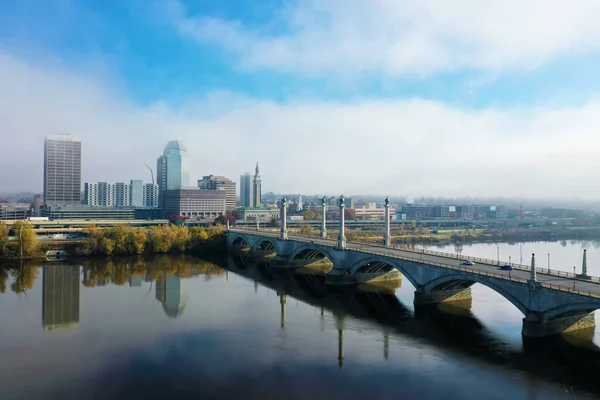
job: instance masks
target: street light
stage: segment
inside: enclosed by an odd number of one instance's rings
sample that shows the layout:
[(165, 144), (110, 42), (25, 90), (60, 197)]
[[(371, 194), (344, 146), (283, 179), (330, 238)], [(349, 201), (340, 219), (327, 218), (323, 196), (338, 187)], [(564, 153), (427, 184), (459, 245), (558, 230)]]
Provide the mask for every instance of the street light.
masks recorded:
[(575, 289), (576, 275), (576, 266), (573, 266), (574, 273), (573, 280), (573, 289)]
[(548, 253), (548, 274), (550, 274), (550, 253)]
[(499, 258), (499, 246), (497, 246), (497, 264), (500, 265)]

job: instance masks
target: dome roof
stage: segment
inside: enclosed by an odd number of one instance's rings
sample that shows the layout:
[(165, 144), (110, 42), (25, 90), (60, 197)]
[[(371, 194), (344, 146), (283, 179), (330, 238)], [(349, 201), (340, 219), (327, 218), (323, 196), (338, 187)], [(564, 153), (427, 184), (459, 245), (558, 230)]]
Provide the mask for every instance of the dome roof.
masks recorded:
[(170, 153), (172, 151), (180, 151), (187, 152), (187, 150), (183, 142), (183, 141), (174, 140), (168, 142), (164, 150), (164, 154)]

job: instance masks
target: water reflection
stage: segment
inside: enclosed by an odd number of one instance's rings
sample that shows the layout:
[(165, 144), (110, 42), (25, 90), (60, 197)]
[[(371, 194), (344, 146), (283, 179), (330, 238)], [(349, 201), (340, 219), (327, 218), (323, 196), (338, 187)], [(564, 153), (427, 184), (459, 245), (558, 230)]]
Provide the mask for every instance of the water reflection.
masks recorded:
[[(416, 309), (396, 296), (397, 285), (348, 287), (327, 285), (324, 276), (294, 272), (237, 257), (209, 262), (192, 258), (163, 256), (149, 259), (139, 258), (85, 260), (81, 266), (55, 264), (40, 268), (24, 264), (10, 270), (0, 268), (5, 283), (14, 293), (0, 296), (0, 355), (0, 387), (4, 388), (1, 399), (26, 398), (231, 398), (282, 398), (293, 392), (295, 398), (397, 398), (400, 392), (411, 398), (512, 398), (569, 399), (566, 389), (581, 398), (600, 393), (595, 373), (600, 365), (600, 353), (589, 337), (570, 335), (553, 339), (512, 342), (500, 338), (485, 325), (487, 315), (473, 316), (470, 302)], [(24, 375), (36, 378), (37, 385), (28, 385)], [(36, 316), (36, 325), (29, 325), (26, 315)], [(43, 330), (39, 329), (40, 301)], [(44, 333), (49, 330), (61, 331), (51, 335)]]
[(58, 265), (56, 266), (43, 266), (43, 273), (42, 306), (42, 325), (45, 330), (52, 330), (70, 328), (79, 325), (80, 301), (80, 270), (78, 266), (68, 266)]

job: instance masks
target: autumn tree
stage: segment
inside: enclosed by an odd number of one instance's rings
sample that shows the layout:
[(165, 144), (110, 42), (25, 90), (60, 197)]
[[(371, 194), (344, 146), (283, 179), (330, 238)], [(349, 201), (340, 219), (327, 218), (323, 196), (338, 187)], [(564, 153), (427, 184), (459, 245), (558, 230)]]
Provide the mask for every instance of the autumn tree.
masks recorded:
[(168, 252), (171, 248), (174, 240), (174, 234), (169, 225), (164, 225), (161, 227), (155, 226), (151, 227), (149, 235), (149, 240), (151, 248), (153, 252), (164, 253)]
[(344, 208), (344, 218), (347, 220), (355, 220), (356, 216), (356, 212), (354, 208)]
[(190, 242), (191, 236), (188, 227), (182, 226), (171, 226), (172, 236), (172, 247), (182, 252), (186, 250)]
[(12, 226), (12, 230), (15, 237), (15, 241), (17, 245), (16, 250), (16, 255), (19, 257), (28, 257), (33, 255), (37, 252), (39, 247), (39, 243), (35, 232), (32, 225), (25, 221), (16, 221)]
[(148, 238), (145, 232), (139, 229), (134, 230), (129, 230), (127, 238), (127, 246), (130, 252), (139, 255), (143, 253), (146, 247), (147, 242)]
[(3, 256), (7, 255), (7, 249), (9, 237), (9, 229), (7, 225), (3, 222), (0, 222), (0, 257)]
[(269, 226), (275, 228), (280, 227), (280, 224), (277, 218), (274, 217), (270, 220), (269, 225)]
[(99, 247), (98, 249), (102, 254), (107, 255), (112, 255), (114, 251), (115, 247), (115, 244), (113, 240), (108, 238), (109, 237), (102, 237), (99, 243)]
[(230, 226), (235, 226), (237, 221), (237, 219), (234, 214), (228, 213), (226, 214), (222, 214), (215, 218), (213, 222), (213, 225), (221, 224), (222, 225), (227, 225), (227, 222), (229, 222)]

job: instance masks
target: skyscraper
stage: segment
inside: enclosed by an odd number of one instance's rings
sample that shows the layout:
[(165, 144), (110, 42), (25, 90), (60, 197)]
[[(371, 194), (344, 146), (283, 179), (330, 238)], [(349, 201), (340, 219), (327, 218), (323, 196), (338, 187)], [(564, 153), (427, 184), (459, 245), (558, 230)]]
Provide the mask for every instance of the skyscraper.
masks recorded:
[(240, 205), (243, 207), (253, 207), (252, 203), (254, 198), (253, 191), (252, 179), (251, 174), (247, 173), (240, 176)]
[(165, 148), (162, 156), (157, 159), (157, 178), (159, 189), (159, 207), (163, 208), (164, 192), (167, 190), (175, 190), (187, 187), (190, 185), (188, 158), (187, 150), (182, 141), (170, 141)]
[(253, 198), (252, 203), (253, 203), (252, 207), (261, 207), (262, 202), (261, 189), (261, 178), (260, 178), (258, 162), (257, 163), (255, 169), (255, 174), (253, 180)]
[(186, 306), (188, 298), (187, 285), (187, 281), (183, 278), (165, 274), (156, 281), (155, 290), (155, 298), (162, 303), (164, 311), (169, 317), (174, 318), (181, 316)]
[(42, 309), (42, 323), (44, 330), (54, 330), (60, 328), (67, 328), (73, 326), (78, 325), (79, 321), (80, 307), (80, 270), (79, 266), (58, 265), (56, 266), (43, 266)]
[(67, 134), (48, 135), (45, 140), (44, 151), (44, 203), (47, 205), (72, 205), (81, 203), (81, 139)]

